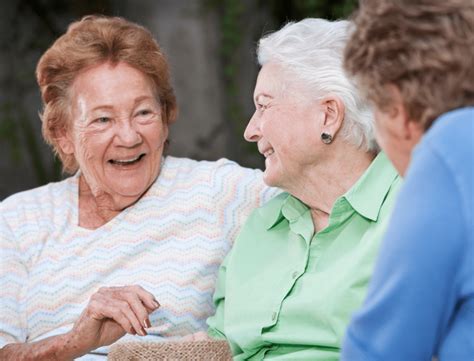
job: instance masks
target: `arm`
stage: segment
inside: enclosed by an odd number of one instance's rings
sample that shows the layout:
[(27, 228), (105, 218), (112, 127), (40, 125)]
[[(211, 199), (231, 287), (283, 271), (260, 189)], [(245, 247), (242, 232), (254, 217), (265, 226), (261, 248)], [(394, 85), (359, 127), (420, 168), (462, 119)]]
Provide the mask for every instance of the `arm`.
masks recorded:
[(430, 360), (436, 352), (440, 340), (456, 305), (459, 274), (463, 257), (463, 218), (457, 186), (443, 163), (438, 158), (423, 156), (410, 171), (400, 194), (388, 229), (382, 245), (365, 304), (353, 319), (347, 331), (343, 349), (342, 360)]
[(70, 360), (83, 355), (101, 346), (109, 345), (122, 337), (125, 333), (146, 335), (145, 327), (151, 327), (148, 315), (160, 306), (152, 295), (139, 286), (127, 286), (125, 287), (116, 287), (102, 288), (92, 296), (86, 308), (74, 325), (73, 329), (66, 334), (55, 336), (34, 343), (17, 343), (9, 344), (0, 350), (0, 359), (13, 360)]
[(88, 351), (86, 350), (83, 351), (73, 344), (70, 334), (63, 334), (65, 335), (55, 336), (37, 342), (29, 343), (18, 343), (8, 344), (0, 350), (0, 359), (5, 360), (46, 360), (71, 360), (84, 354)]
[(216, 167), (212, 179), (212, 186), (214, 189), (213, 204), (216, 214), (219, 215), (224, 237), (229, 241), (229, 246), (231, 246), (237, 237), (242, 227), (251, 213), (257, 208), (261, 206), (280, 193), (280, 189), (269, 187), (263, 182), (262, 170), (245, 168), (233, 162), (225, 159), (222, 159), (216, 162)]
[[(234, 162), (222, 159), (215, 163), (216, 165), (212, 178), (212, 186), (215, 191), (214, 194), (213, 204), (215, 213), (221, 218), (220, 221), (223, 236), (230, 248), (237, 236), (250, 213), (256, 208), (260, 206), (262, 202), (266, 201), (280, 190), (267, 187), (263, 182), (261, 171), (242, 167)], [(216, 310), (215, 315), (207, 319), (207, 324), (209, 325), (208, 334), (211, 337), (217, 339), (226, 339), (224, 331), (224, 318), (227, 262), (230, 257), (231, 250), (225, 258), (219, 269), (215, 293), (213, 299)]]
[(113, 288), (104, 288), (95, 293), (70, 332), (35, 342), (28, 342), (29, 338), (26, 311), (25, 294), (27, 294), (29, 268), (31, 256), (27, 250), (23, 249), (23, 239), (15, 227), (21, 230), (24, 220), (10, 200), (8, 204), (4, 202), (0, 204), (0, 287), (2, 291), (0, 299), (0, 360), (63, 360), (75, 358), (101, 346), (110, 344), (126, 333), (140, 334), (144, 335), (144, 321), (149, 323), (148, 314), (159, 306), (152, 295), (140, 287), (136, 286)]

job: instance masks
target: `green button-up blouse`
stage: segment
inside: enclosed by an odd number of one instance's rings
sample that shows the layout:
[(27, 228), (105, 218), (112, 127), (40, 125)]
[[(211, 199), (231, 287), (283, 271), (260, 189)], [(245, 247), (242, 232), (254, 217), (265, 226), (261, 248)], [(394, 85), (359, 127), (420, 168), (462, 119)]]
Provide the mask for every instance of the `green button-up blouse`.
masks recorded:
[(352, 314), (361, 304), (364, 298), (381, 237), (385, 229), (396, 193), (401, 181), (396, 172), (384, 154), (380, 153), (362, 176), (347, 193), (337, 199), (330, 214), (328, 226), (319, 232), (315, 232), (309, 208), (303, 203), (287, 193), (280, 194), (250, 216), (220, 269), (214, 300), (217, 308), (215, 316), (208, 319), (209, 333), (213, 338), (227, 338), (236, 360), (259, 360), (263, 359), (292, 360), (338, 360), (343, 334)]

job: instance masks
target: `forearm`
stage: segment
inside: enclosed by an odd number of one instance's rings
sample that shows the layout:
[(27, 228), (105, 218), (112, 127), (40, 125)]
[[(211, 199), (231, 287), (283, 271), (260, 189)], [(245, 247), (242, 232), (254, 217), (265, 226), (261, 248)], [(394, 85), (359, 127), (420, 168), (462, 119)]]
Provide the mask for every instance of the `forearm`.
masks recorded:
[(16, 343), (7, 345), (0, 350), (0, 360), (11, 360), (27, 361), (50, 360), (59, 361), (68, 360), (72, 360), (87, 353), (87, 351), (80, 348), (70, 333), (50, 337), (40, 341), (29, 343)]

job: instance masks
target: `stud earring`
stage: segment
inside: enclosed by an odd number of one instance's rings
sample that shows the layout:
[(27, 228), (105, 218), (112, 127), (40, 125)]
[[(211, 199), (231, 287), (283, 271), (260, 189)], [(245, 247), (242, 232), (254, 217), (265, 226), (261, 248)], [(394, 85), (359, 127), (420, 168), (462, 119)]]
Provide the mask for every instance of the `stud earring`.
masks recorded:
[(329, 144), (331, 143), (333, 139), (332, 135), (331, 135), (327, 133), (323, 132), (322, 134), (321, 132), (321, 139), (324, 144)]

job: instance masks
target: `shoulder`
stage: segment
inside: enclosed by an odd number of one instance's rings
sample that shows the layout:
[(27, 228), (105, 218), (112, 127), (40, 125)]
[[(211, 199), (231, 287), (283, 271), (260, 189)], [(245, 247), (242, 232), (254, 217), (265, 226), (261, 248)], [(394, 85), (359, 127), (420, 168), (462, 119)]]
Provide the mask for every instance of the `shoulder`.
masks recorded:
[[(426, 254), (442, 251), (447, 257), (448, 253), (457, 252), (459, 257), (465, 247), (470, 237), (472, 241), (472, 185), (458, 181), (463, 177), (464, 170), (456, 170), (451, 168), (444, 155), (440, 154), (425, 138), (419, 145), (414, 154), (397, 198), (386, 236), (387, 242), (404, 251), (404, 257), (417, 257), (421, 254)], [(466, 165), (470, 169), (472, 173), (472, 165)]]
[(428, 197), (431, 202), (445, 208), (451, 204), (457, 209), (455, 214), (463, 213), (462, 217), (467, 225), (473, 224), (474, 174), (474, 107), (455, 110), (442, 115), (431, 127), (415, 150), (412, 162), (408, 170), (405, 182), (411, 190), (417, 190)]
[(163, 175), (174, 174), (175, 176), (184, 175), (188, 176), (193, 175), (197, 176), (200, 175), (207, 175), (212, 176), (216, 174), (223, 175), (227, 173), (252, 174), (257, 175), (261, 175), (261, 171), (256, 169), (245, 168), (233, 161), (223, 158), (216, 161), (212, 161), (200, 160), (200, 161), (187, 158), (179, 158), (171, 156), (167, 156), (164, 160), (163, 166), (160, 174), (160, 178)]
[(71, 206), (71, 197), (76, 186), (75, 179), (72, 177), (62, 181), (52, 183), (33, 189), (17, 193), (7, 198), (0, 203), (0, 217), (3, 227), (8, 226), (13, 232), (21, 226), (23, 231), (26, 227), (34, 232), (35, 225), (43, 224), (43, 225), (51, 223), (56, 218), (58, 214), (66, 215)]
[(248, 233), (249, 234), (253, 234), (258, 231), (266, 231), (277, 219), (280, 216), (282, 207), (287, 200), (290, 196), (287, 192), (282, 192), (272, 198), (267, 202), (261, 206), (253, 210), (245, 223), (244, 228), (242, 234)]
[(458, 153), (464, 154), (468, 149), (472, 150), (472, 140), (474, 137), (474, 107), (467, 107), (453, 110), (443, 114), (435, 120), (430, 128), (426, 133), (424, 140), (430, 143), (438, 149), (450, 149), (454, 155), (458, 155)]
[(282, 192), (275, 196), (263, 205), (256, 210), (260, 217), (264, 217), (268, 215), (268, 213), (276, 210), (276, 209), (280, 210), (283, 205), (290, 196), (288, 192)]
[(184, 185), (197, 187), (199, 185), (213, 189), (213, 193), (226, 192), (224, 193), (234, 192), (238, 193), (248, 188), (253, 189), (248, 192), (255, 193), (255, 189), (262, 190), (267, 188), (263, 181), (261, 170), (243, 167), (233, 161), (223, 158), (216, 161), (198, 161), (190, 159), (167, 156), (163, 164), (157, 183), (174, 187)]
[(65, 201), (68, 200), (75, 185), (74, 179), (72, 177), (62, 181), (50, 183), (43, 186), (17, 193), (7, 198), (0, 203), (0, 214), (3, 215), (13, 210), (27, 212), (32, 212), (44, 210), (59, 205), (64, 204)]
[(470, 177), (469, 181), (473, 181), (474, 157), (474, 107), (468, 107), (454, 110), (444, 114), (437, 119), (425, 135), (416, 150), (415, 155), (418, 153), (432, 153), (432, 156), (436, 156), (438, 160), (443, 162), (446, 168), (454, 173), (463, 177)]

